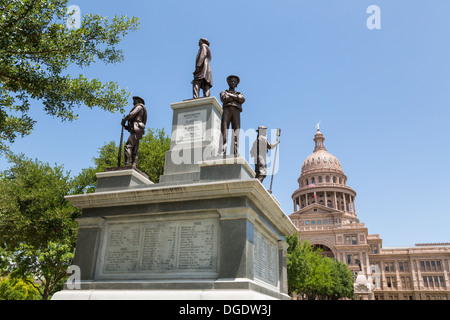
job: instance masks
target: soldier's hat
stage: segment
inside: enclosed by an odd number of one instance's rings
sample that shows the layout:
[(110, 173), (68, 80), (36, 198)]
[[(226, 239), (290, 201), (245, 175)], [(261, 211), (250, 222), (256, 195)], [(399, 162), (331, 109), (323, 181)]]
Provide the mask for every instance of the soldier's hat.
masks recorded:
[(231, 75), (227, 77), (227, 84), (229, 81), (229, 79), (234, 78), (238, 79), (237, 80), (237, 84), (239, 84), (240, 80), (241, 79), (237, 76), (235, 75)]
[(209, 41), (205, 38), (201, 38), (200, 41), (207, 44), (209, 46), (210, 45)]
[(260, 125), (262, 126), (259, 126), (257, 130), (255, 130), (259, 133), (261, 129), (262, 132), (266, 132), (267, 131), (267, 127), (263, 126), (265, 125)]
[(144, 99), (138, 96), (134, 96), (132, 97), (134, 102), (134, 100), (138, 100), (138, 102), (140, 102), (145, 105)]

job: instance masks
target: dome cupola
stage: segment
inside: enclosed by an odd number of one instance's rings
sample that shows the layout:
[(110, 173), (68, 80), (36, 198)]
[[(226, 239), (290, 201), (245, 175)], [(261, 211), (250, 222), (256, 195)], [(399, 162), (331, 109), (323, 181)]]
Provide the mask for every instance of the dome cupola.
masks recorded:
[(356, 193), (353, 189), (347, 186), (347, 178), (343, 171), (339, 160), (332, 154), (327, 151), (324, 144), (325, 138), (317, 125), (317, 131), (313, 139), (315, 143), (314, 151), (304, 161), (302, 165), (300, 178), (298, 178), (299, 188), (293, 193), (292, 198), (294, 202), (294, 212), (301, 211), (305, 208), (313, 204), (323, 205), (329, 208), (341, 211), (347, 216), (353, 217), (356, 222), (355, 198)]

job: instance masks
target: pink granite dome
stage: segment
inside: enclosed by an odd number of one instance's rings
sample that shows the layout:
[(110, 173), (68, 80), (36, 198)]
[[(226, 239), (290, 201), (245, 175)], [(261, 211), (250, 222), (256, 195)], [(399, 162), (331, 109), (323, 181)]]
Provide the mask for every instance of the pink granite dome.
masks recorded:
[(315, 144), (315, 148), (313, 153), (307, 157), (303, 163), (302, 168), (302, 175), (310, 171), (312, 172), (323, 171), (339, 171), (343, 173), (341, 165), (338, 159), (333, 155), (327, 151), (324, 145), (324, 141), (325, 139), (319, 129), (318, 129), (316, 134), (314, 138)]

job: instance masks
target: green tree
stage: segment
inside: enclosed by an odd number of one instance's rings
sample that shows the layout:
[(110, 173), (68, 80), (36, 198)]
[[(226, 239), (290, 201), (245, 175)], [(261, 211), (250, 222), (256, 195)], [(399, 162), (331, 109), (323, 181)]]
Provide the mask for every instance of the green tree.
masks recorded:
[(98, 61), (109, 63), (121, 62), (124, 57), (123, 52), (116, 47), (128, 32), (138, 29), (138, 19), (121, 16), (108, 20), (99, 15), (93, 14), (83, 15), (80, 27), (76, 29), (68, 27), (66, 23), (72, 12), (67, 12), (67, 0), (0, 0), (0, 83), (0, 152), (7, 148), (7, 143), (13, 143), (16, 137), (30, 134), (36, 121), (29, 117), (30, 99), (41, 101), (45, 113), (63, 120), (73, 120), (77, 118), (73, 107), (83, 105), (90, 108), (97, 107), (110, 112), (123, 111), (130, 94), (113, 82), (102, 83), (99, 79), (88, 79), (81, 74), (74, 77), (65, 72), (69, 66), (87, 67)]
[(299, 294), (303, 291), (303, 287), (306, 281), (306, 278), (309, 271), (309, 265), (306, 256), (302, 251), (302, 244), (300, 243), (297, 235), (294, 235), (286, 237), (286, 241), (288, 245), (287, 254), (287, 272), (288, 294), (292, 296), (295, 293)]
[(322, 257), (319, 250), (315, 250), (308, 241), (299, 242), (297, 234), (286, 238), (289, 247), (287, 251), (287, 267), (288, 293), (292, 296), (294, 292), (303, 299), (333, 299), (353, 298), (353, 276), (351, 272), (345, 264), (332, 258)]
[(26, 282), (20, 279), (8, 277), (0, 280), (0, 300), (34, 300), (38, 299), (39, 295), (38, 290), (34, 286), (29, 283), (33, 281), (33, 279), (30, 279)]
[[(142, 138), (139, 145), (139, 159), (137, 168), (148, 175), (150, 180), (155, 183), (159, 182), (159, 177), (164, 173), (164, 167), (165, 153), (170, 149), (170, 139), (166, 134), (164, 129), (154, 129), (150, 128)], [(96, 184), (96, 178), (95, 173), (102, 172), (109, 167), (116, 167), (118, 163), (118, 158), (119, 148), (113, 140), (102, 146), (98, 152), (98, 156), (93, 158), (95, 166), (88, 168), (82, 170), (78, 176), (73, 179), (71, 193), (74, 194), (94, 192)], [(124, 164), (124, 153), (122, 150), (122, 158), (121, 163)]]
[(3, 272), (10, 273), (13, 278), (17, 278), (34, 285), (30, 278), (37, 278), (41, 284), (35, 288), (40, 291), (43, 299), (48, 299), (56, 286), (63, 278), (67, 276), (66, 271), (72, 260), (77, 236), (77, 225), (75, 220), (81, 212), (64, 199), (71, 188), (71, 181), (68, 173), (63, 172), (63, 166), (54, 166), (34, 160), (28, 159), (22, 155), (16, 155), (8, 154), (9, 161), (14, 165), (0, 174), (0, 267)]
[(332, 278), (336, 281), (332, 291), (328, 293), (328, 299), (334, 300), (347, 298), (348, 299), (354, 299), (354, 280), (352, 272), (348, 268), (345, 264), (335, 259), (330, 259), (333, 263), (331, 272)]

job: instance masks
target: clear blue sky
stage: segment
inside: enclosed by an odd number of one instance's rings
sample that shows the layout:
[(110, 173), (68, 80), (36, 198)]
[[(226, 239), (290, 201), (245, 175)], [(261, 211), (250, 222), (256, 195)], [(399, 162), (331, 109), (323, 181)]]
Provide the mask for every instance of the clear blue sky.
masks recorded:
[[(357, 192), (356, 205), (358, 217), (368, 228), (370, 234), (381, 234), (384, 247), (412, 245), (418, 242), (450, 242), (450, 168), (450, 107), (450, 2), (446, 0), (423, 1), (401, 0), (394, 1), (366, 0), (199, 1), (167, 0), (91, 1), (79, 0), (69, 3), (79, 6), (82, 14), (96, 13), (109, 17), (121, 14), (140, 18), (140, 30), (128, 35), (121, 44), (125, 54), (125, 62), (114, 65), (98, 64), (86, 70), (70, 69), (75, 74), (80, 73), (106, 81), (115, 80), (122, 87), (145, 98), (149, 114), (148, 126), (171, 131), (172, 111), (169, 103), (191, 98), (191, 82), (199, 37), (207, 37), (211, 44), (214, 85), (210, 94), (219, 98), (219, 92), (227, 88), (226, 77), (235, 73), (242, 79), (238, 88), (246, 97), (241, 125), (245, 130), (264, 125), (270, 129), (281, 128), (280, 169), (274, 178), (273, 192), (287, 215), (293, 212), (291, 195), (298, 187), (297, 181), (303, 160), (312, 152), (316, 123), (320, 121), (328, 151), (339, 159), (348, 178), (348, 185)], [(83, 107), (79, 109), (79, 120), (72, 123), (63, 123), (44, 114), (36, 102), (32, 107), (32, 114), (38, 121), (35, 132), (12, 145), (12, 151), (46, 162), (61, 164), (74, 175), (84, 168), (91, 166), (98, 149), (106, 142), (119, 140), (121, 114), (112, 114)], [(381, 8), (381, 30), (370, 30), (366, 27), (367, 7), (374, 4)], [(6, 161), (0, 157), (0, 170), (8, 167)], [(268, 188), (270, 181), (269, 175), (264, 183)]]

